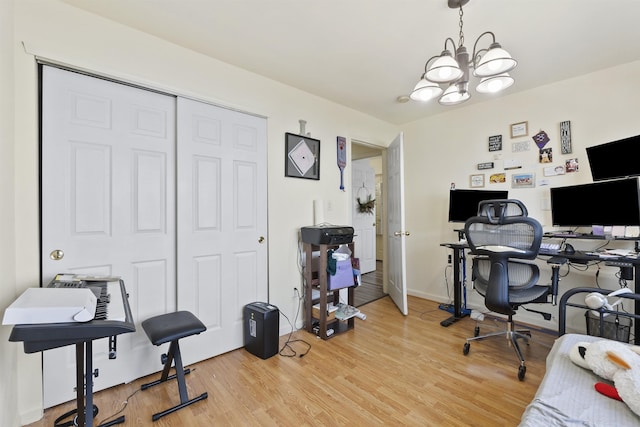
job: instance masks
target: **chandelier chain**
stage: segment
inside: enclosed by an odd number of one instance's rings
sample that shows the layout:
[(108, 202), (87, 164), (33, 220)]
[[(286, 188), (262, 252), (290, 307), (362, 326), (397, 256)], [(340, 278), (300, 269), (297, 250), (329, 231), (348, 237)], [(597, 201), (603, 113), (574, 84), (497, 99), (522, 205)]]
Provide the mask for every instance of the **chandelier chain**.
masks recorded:
[(460, 17), (459, 22), (459, 29), (460, 27), (459, 36), (459, 46), (463, 46), (464, 44), (463, 24), (463, 12), (462, 3), (460, 4), (459, 17)]

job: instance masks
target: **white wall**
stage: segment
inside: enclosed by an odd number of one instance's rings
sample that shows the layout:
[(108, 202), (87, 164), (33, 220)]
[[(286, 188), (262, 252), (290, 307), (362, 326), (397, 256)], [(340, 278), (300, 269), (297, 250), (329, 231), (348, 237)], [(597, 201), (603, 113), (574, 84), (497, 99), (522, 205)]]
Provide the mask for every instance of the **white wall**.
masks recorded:
[[(527, 205), (530, 215), (539, 220), (547, 231), (551, 229), (550, 211), (543, 209), (548, 201), (550, 187), (592, 182), (585, 148), (640, 133), (638, 102), (640, 95), (640, 61), (524, 92), (497, 98), (487, 103), (449, 111), (434, 117), (414, 122), (404, 127), (405, 137), (406, 196), (407, 228), (412, 234), (407, 240), (407, 271), (409, 294), (448, 303), (445, 276), (452, 287), (451, 270), (446, 269), (448, 250), (438, 244), (458, 240), (453, 228), (461, 228), (462, 224), (447, 222), (449, 186), (452, 182), (459, 188), (470, 188), (469, 175), (485, 172), (485, 189), (508, 189), (510, 197), (519, 198)], [(546, 130), (551, 140), (546, 147), (553, 147), (553, 165), (562, 164), (567, 158), (578, 157), (580, 171), (561, 176), (543, 177), (543, 165), (538, 162), (538, 148), (531, 139), (531, 151), (513, 154), (511, 142), (525, 140), (541, 130)], [(518, 158), (524, 165), (518, 172), (534, 172), (537, 180), (548, 179), (548, 186), (537, 185), (530, 189), (511, 189), (510, 179), (513, 171), (506, 171), (508, 181), (504, 184), (488, 184), (489, 173), (502, 172), (502, 159)], [(591, 267), (585, 273), (574, 269), (561, 281), (560, 294), (570, 287), (595, 285), (596, 268)], [(559, 122), (571, 120), (573, 153), (565, 155), (560, 153)], [(617, 289), (616, 268), (603, 267), (599, 276), (599, 284), (606, 289)], [(528, 120), (529, 137), (510, 139), (510, 124)], [(488, 136), (502, 134), (503, 148), (497, 161), (488, 150)], [(557, 320), (546, 322), (540, 316), (520, 311), (518, 318), (555, 329)], [(484, 309), (481, 297), (468, 286), (469, 306)], [(593, 249), (600, 241), (573, 241), (575, 249)], [(477, 171), (477, 163), (494, 161), (496, 168), (489, 171)], [(548, 282), (550, 270), (544, 265), (543, 278)], [(584, 328), (584, 317), (575, 320)]]
[[(570, 119), (572, 124), (574, 155), (582, 161), (580, 173), (550, 179), (552, 185), (565, 185), (590, 181), (584, 147), (640, 133), (635, 101), (640, 93), (640, 62), (569, 80), (523, 93), (500, 97), (489, 103), (454, 110), (398, 128), (349, 109), (164, 42), (78, 10), (54, 0), (23, 0), (0, 2), (2, 65), (2, 93), (15, 92), (0, 101), (2, 128), (0, 135), (0, 195), (2, 199), (0, 253), (0, 309), (4, 307), (27, 287), (39, 285), (37, 71), (33, 54), (88, 70), (266, 116), (268, 120), (269, 256), (270, 300), (292, 319), (296, 305), (292, 287), (301, 285), (297, 262), (297, 230), (313, 221), (313, 199), (324, 199), (326, 222), (348, 223), (352, 194), (340, 191), (334, 148), (337, 135), (386, 146), (401, 129), (405, 131), (406, 202), (407, 228), (412, 234), (407, 240), (408, 259), (407, 276), (410, 294), (440, 301), (448, 301), (444, 281), (447, 251), (438, 244), (457, 237), (446, 220), (449, 184), (455, 182), (458, 188), (468, 188), (469, 174), (477, 173), (475, 164), (493, 159), (487, 149), (487, 136), (503, 134), (503, 156), (510, 155), (509, 124), (527, 120), (531, 133), (544, 128), (550, 135), (558, 157), (558, 122)], [(42, 413), (40, 355), (25, 355), (20, 344), (5, 342), (9, 329), (2, 326), (0, 338), (0, 411), (11, 426), (34, 421)], [(322, 141), (320, 182), (284, 177), (284, 132), (298, 132), (298, 119), (307, 119), (307, 131)], [(548, 190), (540, 187), (511, 191), (512, 196), (523, 199), (532, 215), (548, 225), (549, 213), (541, 210), (541, 201)], [(593, 268), (583, 275), (574, 270), (562, 281), (562, 289), (578, 284), (593, 285)], [(534, 151), (525, 154), (527, 168), (542, 176)], [(605, 287), (616, 287), (605, 268), (599, 278)], [(482, 301), (470, 290), (470, 304), (482, 307)], [(10, 26), (11, 6), (15, 7), (13, 41)], [(345, 188), (349, 188), (350, 173), (345, 173)]]
[[(7, 3), (15, 8), (15, 43), (2, 41), (3, 57), (15, 57), (15, 80), (8, 77), (2, 87), (15, 88), (14, 105), (1, 104), (4, 110), (15, 108), (15, 136), (2, 133), (3, 140), (14, 142), (2, 146), (9, 156), (15, 148), (15, 185), (1, 185), (2, 195), (10, 207), (13, 199), (21, 216), (0, 225), (2, 232), (14, 230), (20, 241), (13, 244), (12, 239), (0, 241), (1, 254), (16, 252), (16, 280), (2, 286), (2, 309), (26, 288), (39, 285), (38, 206), (38, 145), (37, 70), (34, 54), (59, 63), (268, 117), (269, 283), (269, 300), (293, 321), (298, 304), (292, 288), (302, 286), (297, 263), (297, 234), (300, 227), (313, 223), (313, 199), (324, 199), (325, 222), (350, 223), (351, 193), (339, 191), (340, 178), (336, 162), (336, 136), (344, 136), (350, 142), (352, 138), (386, 146), (399, 131), (396, 127), (352, 110), (162, 41), (79, 10), (55, 0), (22, 0)], [(4, 362), (9, 366), (0, 372), (0, 396), (15, 394), (16, 381), (11, 372), (17, 372), (20, 386), (17, 412), (15, 402), (3, 400), (3, 420), (18, 413), (23, 424), (40, 418), (42, 410), (40, 354), (25, 355), (20, 344), (3, 341), (0, 350), (4, 354), (18, 354)], [(284, 133), (299, 131), (299, 118), (307, 121), (306, 131), (322, 142), (320, 180), (314, 181), (284, 177)], [(345, 187), (350, 189), (349, 174), (345, 174)], [(0, 173), (13, 176), (10, 166)], [(281, 321), (283, 331), (289, 331), (288, 325)], [(5, 336), (10, 330), (5, 327), (1, 330)], [(13, 198), (13, 191), (23, 196)], [(12, 33), (3, 25), (3, 32)], [(2, 155), (2, 165), (8, 163)]]
[[(13, 51), (14, 47), (13, 30), (13, 2), (0, 2), (0, 50), (3, 54), (0, 63), (0, 222), (0, 308), (4, 308), (16, 298), (15, 235), (14, 229), (15, 221), (14, 152), (13, 75)], [(18, 398), (16, 391), (18, 387), (17, 364), (17, 355), (20, 350), (16, 344), (8, 342), (8, 338), (11, 331), (10, 327), (0, 326), (0, 412), (2, 421), (10, 425), (18, 425), (19, 419), (16, 409)]]

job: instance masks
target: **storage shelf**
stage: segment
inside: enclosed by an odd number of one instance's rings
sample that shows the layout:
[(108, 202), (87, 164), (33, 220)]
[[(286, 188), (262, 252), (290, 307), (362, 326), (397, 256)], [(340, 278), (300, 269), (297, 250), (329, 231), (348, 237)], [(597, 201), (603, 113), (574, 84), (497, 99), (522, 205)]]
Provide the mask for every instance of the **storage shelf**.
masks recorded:
[[(307, 243), (303, 243), (303, 248), (305, 252), (304, 287), (305, 285), (305, 328), (308, 332), (316, 334), (322, 339), (326, 340), (354, 328), (354, 317), (344, 321), (337, 319), (328, 319), (327, 310), (327, 306), (330, 302), (336, 305), (340, 303), (340, 289), (332, 290), (328, 290), (327, 261), (327, 250), (337, 248), (341, 245), (315, 245)], [(313, 271), (312, 254), (315, 250), (320, 252), (319, 262), (317, 266), (317, 271)], [(353, 306), (354, 300), (354, 286), (346, 287), (348, 295), (348, 304)], [(313, 316), (312, 311), (312, 306), (319, 303), (319, 316)], [(319, 295), (316, 299), (311, 296), (314, 289), (319, 290)], [(348, 244), (352, 254), (354, 253), (354, 246), (352, 242)], [(326, 334), (329, 329), (332, 329), (334, 333)], [(317, 334), (313, 329), (317, 325)]]

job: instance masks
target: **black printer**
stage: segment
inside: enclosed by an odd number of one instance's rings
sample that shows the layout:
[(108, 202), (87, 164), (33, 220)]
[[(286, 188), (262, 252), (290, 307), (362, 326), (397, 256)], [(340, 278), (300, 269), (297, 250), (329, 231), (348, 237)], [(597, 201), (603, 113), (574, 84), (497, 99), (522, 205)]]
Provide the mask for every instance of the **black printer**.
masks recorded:
[(311, 226), (301, 227), (301, 238), (304, 243), (319, 245), (322, 244), (335, 245), (351, 243), (353, 240), (354, 232), (354, 228), (349, 226), (318, 225), (320, 226)]

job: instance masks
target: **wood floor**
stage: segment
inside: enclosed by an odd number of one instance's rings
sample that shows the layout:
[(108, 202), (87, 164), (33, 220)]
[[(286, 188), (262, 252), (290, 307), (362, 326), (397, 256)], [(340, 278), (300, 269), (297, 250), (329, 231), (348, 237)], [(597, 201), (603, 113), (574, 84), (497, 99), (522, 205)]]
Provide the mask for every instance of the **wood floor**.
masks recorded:
[(361, 285), (355, 288), (354, 293), (354, 306), (358, 307), (381, 298), (387, 295), (383, 290), (383, 278), (382, 261), (376, 261), (376, 269), (372, 272), (361, 275)]
[[(129, 402), (120, 414), (126, 416), (125, 426), (203, 426), (383, 426), (392, 425), (415, 426), (517, 426), (524, 408), (533, 397), (545, 371), (544, 363), (548, 348), (537, 343), (522, 346), (528, 366), (524, 382), (517, 380), (517, 364), (515, 355), (504, 339), (491, 339), (473, 343), (468, 356), (461, 354), (465, 337), (473, 335), (474, 321), (467, 317), (446, 328), (438, 324), (450, 314), (438, 309), (437, 303), (409, 296), (409, 316), (402, 316), (388, 296), (366, 305), (367, 320), (356, 319), (355, 329), (323, 341), (302, 330), (293, 333), (291, 345), (283, 353), (291, 354), (290, 347), (298, 353), (293, 357), (275, 356), (263, 361), (242, 348), (193, 365), (187, 379), (190, 398), (208, 391), (209, 398), (153, 422), (151, 414), (180, 403), (176, 382), (168, 382), (145, 391), (136, 392), (144, 382), (156, 379), (157, 374), (94, 394), (99, 410), (95, 426), (122, 409), (125, 400)], [(74, 407), (75, 403), (71, 402), (45, 410), (45, 417), (30, 427), (50, 427), (58, 416)], [(504, 327), (502, 322), (490, 319), (480, 323), (482, 332)], [(550, 346), (556, 336), (533, 329), (533, 336)], [(302, 341), (309, 343), (312, 347), (305, 356), (306, 346)], [(289, 338), (282, 336), (281, 345)]]

